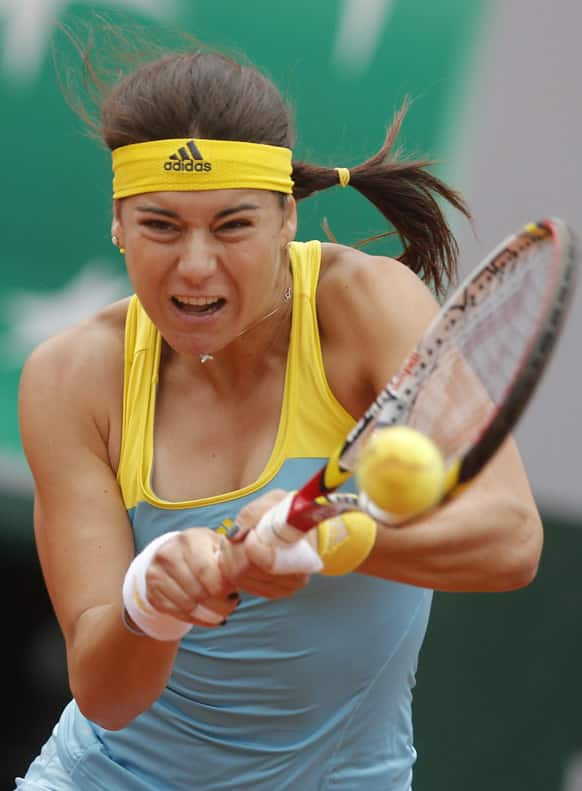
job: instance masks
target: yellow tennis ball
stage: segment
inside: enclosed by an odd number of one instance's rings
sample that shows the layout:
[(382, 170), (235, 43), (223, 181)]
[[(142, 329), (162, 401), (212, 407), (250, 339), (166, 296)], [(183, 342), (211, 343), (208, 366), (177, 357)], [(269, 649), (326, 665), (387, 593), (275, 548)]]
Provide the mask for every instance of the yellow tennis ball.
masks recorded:
[(429, 438), (420, 432), (407, 426), (393, 426), (377, 430), (363, 449), (356, 474), (359, 486), (380, 509), (402, 519), (407, 518), (431, 508), (439, 501), (442, 494), (445, 480), (444, 462), (439, 450)]

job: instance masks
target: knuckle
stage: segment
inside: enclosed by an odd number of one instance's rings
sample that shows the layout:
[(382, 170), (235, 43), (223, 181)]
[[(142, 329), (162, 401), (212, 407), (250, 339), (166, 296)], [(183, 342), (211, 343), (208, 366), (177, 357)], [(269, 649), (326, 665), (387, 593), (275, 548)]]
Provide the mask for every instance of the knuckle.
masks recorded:
[(163, 575), (160, 574), (154, 563), (151, 563), (147, 569), (145, 575), (146, 590), (149, 599), (152, 594), (153, 594), (161, 587), (163, 580)]
[(193, 577), (188, 580), (187, 587), (183, 595), (187, 598), (188, 606), (193, 606), (207, 596), (205, 587), (198, 578)]
[(285, 497), (287, 493), (284, 489), (273, 489), (247, 504), (240, 511), (237, 517), (237, 522), (244, 522), (248, 520), (256, 521), (256, 518), (264, 513), (265, 509), (275, 504)]
[(151, 607), (158, 612), (163, 613), (167, 613), (168, 609), (168, 605), (166, 599), (162, 596), (155, 590), (148, 589), (148, 601)]
[(175, 539), (170, 539), (157, 550), (150, 563), (148, 571), (156, 567), (156, 564), (166, 570), (171, 568), (174, 563), (175, 549), (172, 545)]
[(222, 575), (215, 570), (205, 567), (200, 572), (199, 577), (200, 587), (204, 588), (207, 594), (214, 595), (218, 595), (224, 587), (224, 583), (222, 579)]
[(287, 494), (287, 491), (283, 489), (273, 489), (266, 495), (272, 500), (277, 502), (284, 498)]
[(245, 544), (227, 544), (224, 548), (221, 557), (220, 569), (226, 578), (230, 580), (238, 578), (246, 569), (249, 566)]

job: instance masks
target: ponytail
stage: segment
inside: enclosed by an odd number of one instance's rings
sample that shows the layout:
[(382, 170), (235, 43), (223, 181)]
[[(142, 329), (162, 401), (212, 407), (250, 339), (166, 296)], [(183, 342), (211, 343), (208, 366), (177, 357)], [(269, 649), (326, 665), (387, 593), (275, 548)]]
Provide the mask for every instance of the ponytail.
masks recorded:
[[(380, 150), (365, 162), (349, 169), (349, 185), (358, 191), (379, 210), (395, 230), (405, 249), (398, 259), (433, 287), (437, 294), (444, 294), (448, 284), (456, 275), (458, 246), (436, 199), (442, 198), (469, 219), (470, 213), (461, 195), (427, 170), (432, 163), (428, 160), (412, 160), (400, 159), (401, 152), (393, 149), (409, 105), (407, 99), (395, 116)], [(300, 161), (293, 163), (294, 197), (300, 201), (316, 192), (338, 185), (340, 176), (345, 183), (346, 175), (334, 167), (325, 167)]]

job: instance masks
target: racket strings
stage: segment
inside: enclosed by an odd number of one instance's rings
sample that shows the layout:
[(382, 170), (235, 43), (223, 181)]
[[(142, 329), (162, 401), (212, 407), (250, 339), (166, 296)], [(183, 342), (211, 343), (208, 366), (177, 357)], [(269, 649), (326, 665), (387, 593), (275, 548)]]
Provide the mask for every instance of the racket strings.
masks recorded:
[(422, 382), (408, 417), (408, 423), (431, 437), (439, 447), (446, 460), (457, 458), (476, 442), (496, 415), (516, 377), (527, 364), (529, 352), (545, 312), (552, 271), (548, 258), (553, 252), (552, 245), (542, 240), (494, 270), (486, 270), (465, 289), (463, 302), (451, 307), (425, 344), (426, 358), (430, 361), (422, 373)]

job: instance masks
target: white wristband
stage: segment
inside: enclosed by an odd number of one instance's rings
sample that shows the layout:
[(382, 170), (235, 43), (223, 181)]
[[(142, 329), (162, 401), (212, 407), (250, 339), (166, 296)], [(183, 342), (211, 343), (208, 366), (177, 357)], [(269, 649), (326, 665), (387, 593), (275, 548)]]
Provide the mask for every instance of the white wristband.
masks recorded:
[(146, 572), (155, 553), (167, 540), (178, 534), (178, 530), (161, 535), (152, 541), (134, 558), (127, 571), (123, 584), (123, 602), (126, 610), (132, 620), (139, 629), (147, 635), (161, 641), (172, 641), (179, 640), (192, 628), (192, 624), (181, 621), (169, 615), (158, 612), (150, 604), (147, 597)]
[(305, 533), (287, 524), (286, 520), (293, 497), (293, 493), (289, 493), (285, 498), (263, 515), (255, 530), (249, 534), (247, 541), (259, 540), (263, 543), (274, 547), (275, 552), (273, 573), (278, 574), (311, 574), (321, 571), (323, 564), (316, 550), (306, 537)]

